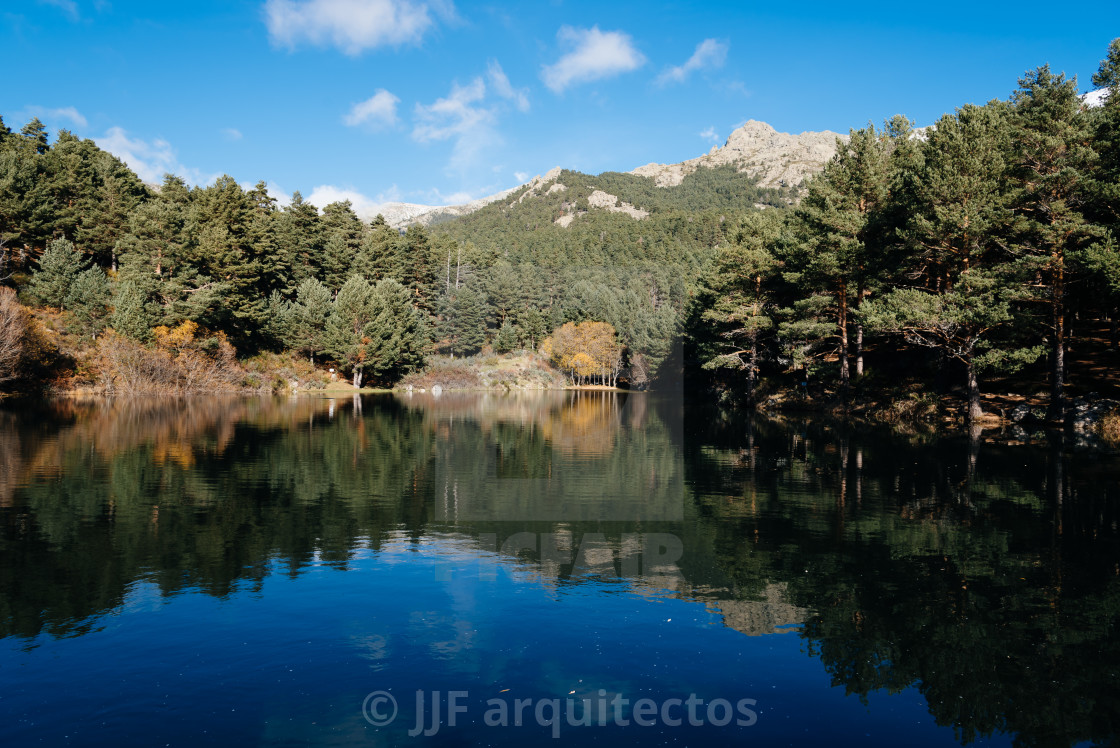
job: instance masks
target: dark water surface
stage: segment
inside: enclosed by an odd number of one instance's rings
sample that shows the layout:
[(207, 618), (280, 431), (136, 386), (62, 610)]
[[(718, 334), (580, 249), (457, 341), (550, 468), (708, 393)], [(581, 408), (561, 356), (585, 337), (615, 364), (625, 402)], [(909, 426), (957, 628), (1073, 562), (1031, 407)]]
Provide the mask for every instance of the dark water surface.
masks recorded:
[(755, 421), (654, 396), (594, 393), (373, 396), (339, 399), (60, 402), (30, 411), (0, 411), (0, 745), (729, 745), (1116, 745), (1120, 718), (1120, 460), (1109, 454), (968, 442), (967, 438), (902, 436), (821, 423)]

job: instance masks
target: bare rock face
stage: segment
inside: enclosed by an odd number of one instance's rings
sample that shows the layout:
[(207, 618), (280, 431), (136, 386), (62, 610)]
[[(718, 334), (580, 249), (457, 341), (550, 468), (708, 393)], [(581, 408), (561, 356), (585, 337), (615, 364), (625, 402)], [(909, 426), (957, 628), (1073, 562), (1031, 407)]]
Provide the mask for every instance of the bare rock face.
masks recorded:
[(664, 187), (679, 185), (687, 175), (702, 167), (712, 168), (725, 165), (735, 165), (740, 172), (749, 173), (758, 177), (762, 187), (775, 187), (800, 184), (805, 178), (822, 170), (824, 166), (837, 153), (837, 139), (846, 142), (849, 136), (828, 131), (802, 133), (798, 135), (778, 132), (768, 124), (751, 120), (731, 134), (722, 148), (714, 148), (706, 155), (677, 164), (662, 164), (652, 163), (635, 169), (630, 173), (655, 179), (657, 186)]
[(648, 217), (649, 212), (636, 208), (629, 203), (620, 201), (618, 197), (600, 190), (594, 190), (588, 198), (589, 206), (603, 209), (613, 212), (624, 213), (638, 220)]

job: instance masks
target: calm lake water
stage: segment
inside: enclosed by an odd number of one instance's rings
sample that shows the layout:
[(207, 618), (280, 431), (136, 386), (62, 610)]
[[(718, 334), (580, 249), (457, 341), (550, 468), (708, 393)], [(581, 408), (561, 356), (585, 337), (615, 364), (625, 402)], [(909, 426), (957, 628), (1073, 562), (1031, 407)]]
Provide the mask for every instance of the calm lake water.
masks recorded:
[(0, 745), (724, 745), (795, 746), (1115, 745), (1120, 720), (1120, 460), (1108, 454), (898, 435), (818, 422), (753, 420), (655, 395), (559, 392), (521, 395), (389, 395), (343, 398), (64, 402), (0, 414)]

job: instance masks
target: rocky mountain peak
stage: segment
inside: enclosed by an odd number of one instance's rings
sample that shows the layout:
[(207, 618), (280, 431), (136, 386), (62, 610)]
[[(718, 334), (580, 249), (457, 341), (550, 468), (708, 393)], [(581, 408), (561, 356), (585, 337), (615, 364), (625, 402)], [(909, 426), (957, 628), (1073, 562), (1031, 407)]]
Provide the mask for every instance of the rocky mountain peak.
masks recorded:
[(666, 187), (679, 185), (686, 175), (701, 167), (712, 168), (729, 164), (758, 177), (763, 188), (798, 184), (812, 174), (820, 171), (835, 154), (837, 139), (846, 141), (848, 137), (830, 131), (801, 133), (797, 135), (779, 132), (767, 123), (749, 120), (731, 133), (723, 147), (714, 148), (703, 156), (676, 164), (662, 164), (652, 163), (635, 169), (630, 173), (655, 179), (657, 186)]

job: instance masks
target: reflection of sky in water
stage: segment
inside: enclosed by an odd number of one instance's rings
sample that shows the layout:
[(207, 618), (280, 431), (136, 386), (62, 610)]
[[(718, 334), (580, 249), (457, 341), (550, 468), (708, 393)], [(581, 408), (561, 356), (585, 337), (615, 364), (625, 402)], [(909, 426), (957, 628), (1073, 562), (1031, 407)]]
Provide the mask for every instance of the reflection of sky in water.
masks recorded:
[[(21, 682), (6, 689), (4, 712), (25, 717), (5, 723), (17, 745), (38, 737), (49, 742), (136, 744), (198, 744), (220, 733), (222, 742), (339, 744), (352, 740), (410, 744), (406, 731), (415, 725), (415, 691), (466, 690), (469, 722), (441, 735), (450, 745), (461, 739), (508, 746), (548, 739), (548, 728), (489, 728), (480, 723), (488, 699), (547, 698), (652, 698), (757, 699), (758, 724), (748, 728), (673, 728), (563, 727), (561, 744), (634, 744), (682, 740), (695, 745), (747, 741), (759, 744), (846, 744), (889, 744), (902, 733), (915, 745), (951, 745), (947, 731), (920, 732), (930, 721), (920, 696), (910, 690), (896, 697), (873, 697), (866, 707), (829, 684), (795, 632), (749, 637), (724, 627), (719, 615), (704, 605), (665, 594), (632, 595), (626, 582), (593, 582), (572, 586), (547, 585), (529, 564), (475, 552), (468, 538), (424, 538), (417, 542), (398, 535), (376, 551), (355, 552), (345, 572), (320, 563), (291, 578), (277, 567), (257, 593), (243, 588), (224, 598), (179, 593), (154, 606), (149, 585), (134, 588), (122, 608), (103, 618), (96, 634), (41, 643), (29, 652), (10, 645), (3, 654), (4, 671), (21, 673)], [(399, 693), (400, 714), (393, 728), (378, 733), (361, 718), (361, 698), (374, 689)]]
[[(685, 430), (677, 411), (653, 397), (555, 392), (518, 394), (188, 401), (181, 403), (63, 402), (36, 419), (0, 413), (0, 738), (7, 744), (413, 744), (414, 692), (466, 690), (473, 723), (431, 738), (434, 743), (523, 745), (549, 739), (538, 727), (488, 729), (478, 723), (487, 698), (716, 698), (757, 700), (758, 723), (750, 728), (566, 728), (557, 744), (835, 745), (954, 745), (953, 720), (986, 733), (1008, 714), (1042, 734), (1063, 713), (1078, 737), (1092, 714), (1103, 724), (1120, 710), (1102, 677), (1120, 658), (1110, 635), (1116, 616), (1116, 481), (1080, 481), (1060, 454), (982, 449), (978, 458), (962, 443), (853, 436), (824, 426), (747, 423), (726, 414)], [(361, 715), (363, 697), (382, 688), (399, 695), (401, 714), (392, 729), (376, 731)], [(1115, 467), (1104, 457), (1086, 460), (1092, 476), (1116, 476)]]

